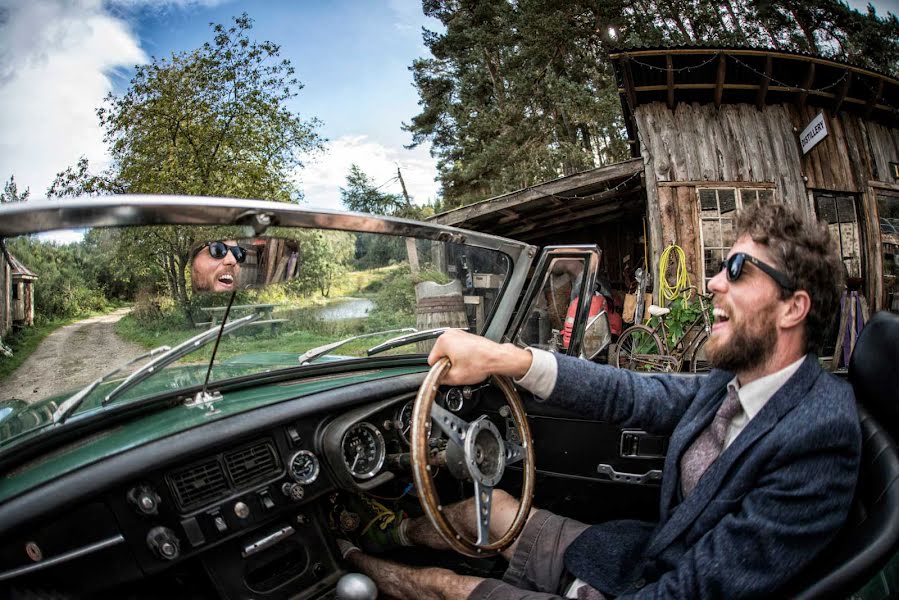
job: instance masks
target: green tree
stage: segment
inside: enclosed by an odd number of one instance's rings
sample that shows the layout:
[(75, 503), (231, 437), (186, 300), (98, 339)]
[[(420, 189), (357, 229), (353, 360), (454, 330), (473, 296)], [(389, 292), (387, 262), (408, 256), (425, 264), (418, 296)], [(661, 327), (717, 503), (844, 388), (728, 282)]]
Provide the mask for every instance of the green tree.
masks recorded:
[(325, 230), (308, 230), (300, 232), (297, 238), (300, 244), (300, 258), (302, 265), (298, 280), (302, 292), (307, 295), (316, 292), (320, 293), (323, 297), (328, 297), (335, 281), (342, 275), (347, 272), (349, 263), (353, 257), (355, 241), (354, 235), (346, 232)]
[(0, 203), (7, 203), (25, 201), (30, 197), (30, 188), (26, 188), (24, 192), (19, 192), (18, 187), (13, 176), (11, 175), (8, 181), (5, 183), (3, 191), (0, 195)]
[(853, 10), (841, 0), (822, 0), (811, 3), (800, 0), (604, 0), (493, 0), (469, 3), (446, 0), (423, 0), (423, 13), (442, 22), (445, 32), (424, 31), (423, 40), (431, 56), (416, 59), (410, 67), (420, 98), (421, 111), (404, 127), (413, 134), (413, 145), (429, 141), (438, 165), (445, 209), (469, 203), (573, 172), (621, 160), (629, 155), (615, 78), (607, 56), (613, 48), (695, 44), (739, 45), (808, 52), (836, 57), (892, 73), (899, 73), (899, 23), (893, 14), (880, 18), (870, 6), (866, 14)]
[[(58, 174), (47, 195), (61, 197), (88, 194), (128, 193), (173, 194), (258, 198), (295, 202), (302, 196), (293, 183), (293, 173), (303, 166), (302, 155), (322, 149), (322, 140), (316, 132), (319, 122), (315, 119), (304, 119), (289, 110), (287, 103), (302, 89), (289, 60), (279, 58), (280, 46), (268, 41), (256, 42), (249, 37), (253, 21), (245, 14), (235, 18), (232, 26), (213, 25), (213, 39), (195, 50), (152, 60), (150, 64), (138, 66), (127, 91), (121, 96), (109, 95), (97, 112), (112, 159), (111, 167), (102, 173), (92, 173), (85, 158)], [(170, 293), (186, 312), (189, 308), (186, 274), (190, 245), (209, 234), (196, 228), (152, 227), (119, 241), (137, 246), (149, 244), (159, 251), (153, 257)]]

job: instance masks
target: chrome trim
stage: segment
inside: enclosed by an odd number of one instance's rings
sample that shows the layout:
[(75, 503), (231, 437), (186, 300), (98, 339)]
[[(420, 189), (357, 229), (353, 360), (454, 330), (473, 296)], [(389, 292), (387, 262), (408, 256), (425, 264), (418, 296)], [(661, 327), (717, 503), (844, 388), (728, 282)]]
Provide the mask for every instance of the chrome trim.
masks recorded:
[[(308, 485), (316, 481), (320, 472), (320, 463), (317, 456), (312, 452), (308, 450), (299, 450), (290, 457), (287, 468), (290, 475), (294, 480), (296, 482), (303, 485)], [(306, 456), (310, 458), (314, 467), (313, 473), (305, 478), (294, 471), (294, 461), (300, 456)]]
[(0, 208), (0, 237), (9, 237), (50, 230), (108, 226), (163, 225), (245, 225), (259, 235), (258, 215), (268, 216), (272, 227), (299, 227), (343, 230), (415, 237), (447, 242), (464, 243), (502, 251), (515, 257), (528, 244), (496, 236), (412, 220), (305, 207), (293, 203), (194, 196), (158, 195), (116, 195), (105, 197), (83, 197), (72, 199), (41, 199), (18, 203), (9, 203)]
[(291, 535), (296, 531), (292, 527), (288, 525), (244, 547), (242, 551), (242, 557), (246, 558), (273, 546), (282, 540)]
[(31, 565), (20, 567), (0, 573), (0, 581), (11, 579), (23, 575), (85, 556), (104, 549), (125, 542), (124, 538), (120, 533), (118, 535), (60, 555), (53, 558), (47, 559)]
[[(377, 427), (366, 421), (363, 421), (351, 426), (344, 434), (341, 441), (341, 455), (345, 466), (353, 477), (359, 480), (365, 480), (370, 479), (376, 475), (382, 468), (386, 459), (386, 443), (382, 433)], [(345, 451), (345, 446), (348, 436), (358, 429), (365, 429), (371, 432), (374, 436), (374, 440), (376, 445), (377, 457), (375, 462), (375, 466), (365, 473), (355, 473), (352, 465), (348, 463)]]

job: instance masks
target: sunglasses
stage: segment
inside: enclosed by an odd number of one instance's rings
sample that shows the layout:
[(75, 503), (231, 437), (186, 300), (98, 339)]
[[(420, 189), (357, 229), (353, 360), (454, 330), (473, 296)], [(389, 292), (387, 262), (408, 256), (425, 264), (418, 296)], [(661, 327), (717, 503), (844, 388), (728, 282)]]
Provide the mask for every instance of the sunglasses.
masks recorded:
[(789, 292), (793, 292), (796, 288), (789, 278), (781, 272), (767, 264), (746, 253), (737, 252), (721, 263), (720, 269), (725, 271), (728, 281), (733, 282), (737, 281), (740, 277), (744, 266), (746, 262), (751, 263), (769, 276), (781, 287)]
[(221, 241), (212, 241), (205, 244), (208, 247), (210, 255), (215, 259), (220, 260), (225, 258), (229, 250), (233, 255), (237, 263), (244, 263), (247, 254), (245, 249), (237, 245), (233, 246), (230, 246)]

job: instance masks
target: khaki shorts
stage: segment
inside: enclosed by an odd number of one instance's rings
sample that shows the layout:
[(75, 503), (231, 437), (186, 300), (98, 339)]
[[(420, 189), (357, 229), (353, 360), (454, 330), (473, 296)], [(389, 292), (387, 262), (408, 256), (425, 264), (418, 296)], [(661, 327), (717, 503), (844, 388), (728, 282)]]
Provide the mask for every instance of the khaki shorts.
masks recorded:
[(575, 520), (559, 516), (545, 510), (536, 510), (528, 521), (519, 537), (517, 548), (501, 581), (496, 579), (485, 579), (471, 593), (469, 600), (540, 600), (564, 594), (562, 588), (570, 583), (563, 559), (565, 550), (588, 526)]

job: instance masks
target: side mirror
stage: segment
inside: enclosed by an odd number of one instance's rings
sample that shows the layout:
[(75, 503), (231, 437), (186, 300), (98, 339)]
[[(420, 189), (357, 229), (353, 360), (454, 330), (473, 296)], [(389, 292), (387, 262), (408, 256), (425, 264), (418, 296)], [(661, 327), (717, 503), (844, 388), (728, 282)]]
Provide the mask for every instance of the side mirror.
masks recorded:
[(598, 354), (610, 344), (611, 340), (611, 331), (606, 311), (602, 311), (588, 321), (585, 331), (582, 348), (582, 356), (590, 360), (594, 359)]

